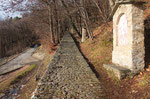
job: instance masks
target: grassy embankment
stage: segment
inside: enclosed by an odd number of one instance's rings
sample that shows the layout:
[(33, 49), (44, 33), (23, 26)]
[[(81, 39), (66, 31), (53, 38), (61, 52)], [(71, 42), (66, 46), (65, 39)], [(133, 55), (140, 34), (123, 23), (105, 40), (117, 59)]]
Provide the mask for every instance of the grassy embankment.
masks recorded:
[(36, 52), (40, 52), (41, 51), (45, 53), (45, 56), (42, 62), (41, 61), (41, 65), (40, 63), (37, 69), (36, 68), (32, 75), (28, 76), (30, 77), (30, 79), (26, 85), (20, 92), (18, 99), (27, 99), (31, 97), (33, 92), (34, 92), (36, 88), (39, 81), (37, 81), (35, 80), (37, 73), (41, 75), (39, 76), (42, 77), (45, 72), (47, 68), (47, 66), (55, 53), (55, 51), (49, 52), (48, 53), (45, 49), (41, 48)]
[(13, 73), (12, 72), (10, 76), (8, 73), (8, 78), (0, 83), (1, 88), (0, 86), (0, 92), (2, 92), (8, 89), (9, 88), (14, 87), (10, 85), (12, 85), (18, 82), (18, 81), (26, 76), (27, 76), (28, 73), (32, 71), (33, 71), (36, 66), (34, 63), (33, 65), (29, 66), (29, 65), (22, 68), (22, 69), (15, 71)]
[(45, 48), (41, 47), (35, 52), (38, 53), (40, 52), (45, 53), (45, 57), (44, 58), (41, 62), (39, 65), (39, 63), (35, 65), (36, 64), (30, 65), (24, 66), (24, 67), (13, 72), (6, 75), (1, 79), (0, 84), (1, 88), (0, 86), (0, 93), (5, 93), (5, 91), (10, 89), (17, 85), (17, 86), (20, 85), (25, 84), (23, 88), (22, 87), (20, 91), (19, 92), (18, 99), (27, 99), (32, 96), (32, 94), (35, 90), (37, 86), (38, 82), (38, 81), (35, 80), (37, 73), (41, 75), (39, 76), (42, 77), (45, 72), (47, 68), (47, 66), (52, 58), (53, 54), (54, 56), (55, 51), (51, 51), (51, 53), (46, 51)]
[[(149, 65), (145, 67), (149, 67), (149, 68), (146, 68), (144, 72), (142, 72), (138, 75), (133, 78), (131, 77), (129, 77), (123, 80), (118, 82), (119, 81), (113, 78), (116, 78), (112, 75), (108, 75), (108, 73), (102, 68), (103, 64), (109, 64), (111, 63), (112, 55), (112, 40), (113, 42), (112, 34), (113, 36), (112, 29), (112, 21), (111, 23), (110, 21), (109, 26), (102, 25), (96, 29), (95, 29), (93, 33), (94, 35), (94, 40), (92, 40), (88, 39), (85, 43), (81, 43), (79, 39), (78, 39), (80, 46), (80, 48), (83, 54), (91, 66), (95, 68), (96, 71), (99, 75), (99, 79), (102, 85), (104, 97), (105, 98), (118, 99), (116, 98), (122, 99), (122, 97), (130, 99), (137, 98), (150, 98), (150, 69), (150, 65)], [(144, 16), (145, 20), (148, 20), (150, 16), (150, 4), (146, 4), (146, 8), (144, 12)], [(150, 23), (149, 26), (150, 28)]]

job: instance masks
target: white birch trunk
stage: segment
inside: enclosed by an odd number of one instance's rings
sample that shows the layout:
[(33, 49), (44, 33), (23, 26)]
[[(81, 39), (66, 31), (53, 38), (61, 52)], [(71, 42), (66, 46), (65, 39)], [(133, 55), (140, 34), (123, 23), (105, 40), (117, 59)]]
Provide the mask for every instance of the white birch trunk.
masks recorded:
[(82, 38), (81, 42), (85, 42), (86, 38), (86, 29), (84, 28), (82, 28)]

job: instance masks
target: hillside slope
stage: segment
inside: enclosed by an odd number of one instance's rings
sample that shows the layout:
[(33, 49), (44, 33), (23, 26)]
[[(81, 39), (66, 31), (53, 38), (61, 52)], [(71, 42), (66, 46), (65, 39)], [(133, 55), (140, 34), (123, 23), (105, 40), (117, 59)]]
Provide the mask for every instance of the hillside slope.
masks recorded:
[(88, 40), (84, 43), (82, 43), (78, 40), (80, 47), (80, 49), (83, 54), (91, 66), (98, 75), (99, 79), (103, 86), (104, 98), (115, 99), (120, 99), (123, 97), (126, 99), (133, 99), (150, 98), (150, 52), (149, 54), (150, 48), (150, 0), (149, 3), (145, 4), (145, 8), (146, 8), (144, 12), (145, 24), (145, 46), (146, 52), (145, 61), (146, 63), (145, 72), (142, 72), (138, 75), (134, 77), (129, 77), (121, 81), (116, 80), (115, 77), (108, 75), (103, 68), (102, 69), (103, 64), (107, 64), (111, 63), (112, 55), (112, 40), (113, 42), (112, 34), (113, 36), (112, 27), (112, 22), (109, 23), (109, 26), (103, 25), (94, 30), (93, 35), (94, 33), (94, 40)]

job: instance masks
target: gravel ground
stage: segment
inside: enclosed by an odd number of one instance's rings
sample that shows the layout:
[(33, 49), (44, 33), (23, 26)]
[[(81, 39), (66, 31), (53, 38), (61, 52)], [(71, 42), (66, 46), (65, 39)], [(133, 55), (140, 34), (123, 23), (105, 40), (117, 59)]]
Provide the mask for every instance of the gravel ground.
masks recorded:
[(48, 67), (48, 68), (45, 74), (38, 85), (38, 86), (32, 98), (33, 99), (100, 99), (102, 95), (102, 91), (99, 80), (98, 80), (93, 72), (81, 54), (78, 49), (74, 41), (70, 35), (69, 32), (67, 35), (66, 33), (56, 53)]

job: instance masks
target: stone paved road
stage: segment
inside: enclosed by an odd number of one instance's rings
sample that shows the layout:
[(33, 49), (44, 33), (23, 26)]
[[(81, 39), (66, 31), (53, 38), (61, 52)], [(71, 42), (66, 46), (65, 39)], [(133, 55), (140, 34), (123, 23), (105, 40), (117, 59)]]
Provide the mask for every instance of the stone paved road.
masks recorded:
[(100, 83), (83, 57), (79, 51), (74, 41), (70, 35), (69, 33), (64, 36), (62, 41), (56, 53), (48, 67), (48, 68), (45, 74), (38, 85), (38, 87), (34, 93), (32, 99), (100, 99), (102, 91), (101, 88)]
[(17, 57), (10, 61), (4, 65), (0, 66), (0, 75), (7, 73), (20, 68), (28, 64), (33, 63), (38, 61), (40, 61), (36, 59), (31, 56), (34, 51), (35, 53), (36, 48), (31, 48), (29, 49)]

